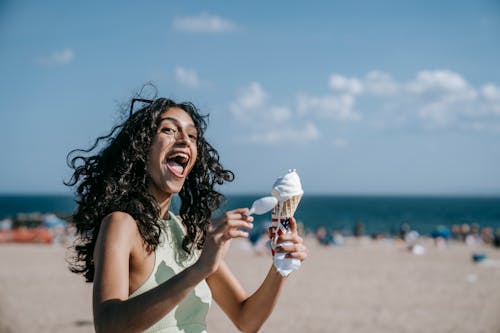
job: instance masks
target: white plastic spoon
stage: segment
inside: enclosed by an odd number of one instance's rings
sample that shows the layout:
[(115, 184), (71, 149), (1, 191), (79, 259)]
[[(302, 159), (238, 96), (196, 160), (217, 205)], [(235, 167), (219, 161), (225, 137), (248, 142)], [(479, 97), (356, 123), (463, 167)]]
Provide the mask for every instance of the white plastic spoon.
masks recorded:
[(258, 215), (264, 214), (272, 209), (277, 205), (278, 201), (275, 197), (271, 196), (267, 196), (254, 201), (247, 215), (257, 214)]

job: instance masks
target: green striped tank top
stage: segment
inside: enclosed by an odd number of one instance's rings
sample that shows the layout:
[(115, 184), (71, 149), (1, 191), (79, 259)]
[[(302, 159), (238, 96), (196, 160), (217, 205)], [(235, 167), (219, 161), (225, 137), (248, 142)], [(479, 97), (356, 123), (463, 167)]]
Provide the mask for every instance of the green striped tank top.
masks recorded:
[[(186, 253), (182, 248), (182, 242), (185, 232), (181, 223), (174, 214), (170, 213), (170, 219), (164, 222), (166, 224), (161, 236), (161, 241), (155, 252), (155, 262), (153, 270), (151, 274), (141, 286), (128, 297), (131, 298), (141, 294), (153, 288), (166, 281), (194, 263), (197, 259), (197, 255)], [(210, 290), (204, 279), (180, 303), (160, 320), (144, 332), (167, 333), (206, 333), (206, 318), (212, 299)]]

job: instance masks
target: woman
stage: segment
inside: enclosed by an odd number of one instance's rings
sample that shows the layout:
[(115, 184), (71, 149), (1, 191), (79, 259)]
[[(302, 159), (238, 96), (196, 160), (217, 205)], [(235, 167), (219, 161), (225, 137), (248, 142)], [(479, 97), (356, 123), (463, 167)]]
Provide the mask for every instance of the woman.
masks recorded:
[[(259, 289), (249, 297), (223, 260), (232, 239), (248, 237), (247, 230), (252, 228), (252, 217), (245, 215), (249, 209), (241, 208), (226, 212), (216, 220), (211, 220), (212, 212), (220, 207), (224, 196), (213, 189), (215, 185), (234, 180), (232, 172), (223, 168), (216, 150), (204, 139), (206, 120), (191, 103), (176, 103), (170, 99), (160, 98), (153, 100), (133, 100), (130, 117), (122, 124), (114, 127), (109, 135), (97, 139), (93, 147), (88, 150), (76, 150), (69, 154), (84, 154), (69, 159), (69, 164), (75, 171), (67, 185), (76, 187), (78, 208), (73, 217), (79, 236), (75, 246), (76, 256), (70, 270), (83, 274), (88, 282), (93, 282), (93, 302), (94, 324), (97, 332), (205, 332), (207, 311), (212, 297), (241, 331), (257, 332), (275, 306), (284, 278), (272, 267)], [(292, 219), (293, 233), (281, 237), (280, 242), (290, 241), (294, 244), (280, 248), (290, 257), (302, 260), (306, 257), (306, 249), (296, 231), (295, 220)], [(181, 201), (180, 219), (169, 212), (173, 195), (178, 193)], [(139, 111), (132, 113), (133, 105), (137, 101), (147, 103)], [(104, 141), (104, 146), (97, 154), (92, 154)]]

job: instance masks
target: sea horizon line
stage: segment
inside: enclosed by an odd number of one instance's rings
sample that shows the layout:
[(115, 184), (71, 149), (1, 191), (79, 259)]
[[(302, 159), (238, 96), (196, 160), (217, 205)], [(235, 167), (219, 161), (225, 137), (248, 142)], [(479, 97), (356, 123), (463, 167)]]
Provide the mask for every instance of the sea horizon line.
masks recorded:
[[(432, 197), (441, 198), (451, 198), (455, 197), (460, 198), (500, 198), (500, 192), (443, 192), (439, 193), (421, 192), (344, 192), (320, 192), (312, 191), (304, 194), (304, 197), (404, 197), (413, 198), (424, 197), (428, 198)], [(24, 192), (0, 192), (0, 197), (37, 197), (41, 196), (54, 197), (70, 197), (74, 195), (73, 193), (63, 192)], [(271, 193), (262, 192), (238, 191), (231, 191), (229, 192), (221, 192), (225, 196), (270, 196)]]

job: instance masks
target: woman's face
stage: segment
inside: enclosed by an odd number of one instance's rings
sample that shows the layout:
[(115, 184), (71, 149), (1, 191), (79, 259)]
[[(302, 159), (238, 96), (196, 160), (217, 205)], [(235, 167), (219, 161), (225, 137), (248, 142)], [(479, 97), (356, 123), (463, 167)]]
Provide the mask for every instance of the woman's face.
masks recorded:
[(196, 162), (197, 154), (197, 144), (198, 132), (190, 115), (182, 109), (175, 107), (171, 107), (160, 115), (160, 119), (159, 126), (148, 155), (148, 162), (147, 167), (151, 181), (149, 185), (149, 190), (151, 194), (160, 199), (171, 194), (180, 192), (186, 178)]

